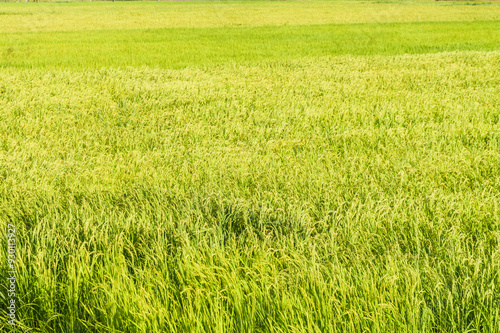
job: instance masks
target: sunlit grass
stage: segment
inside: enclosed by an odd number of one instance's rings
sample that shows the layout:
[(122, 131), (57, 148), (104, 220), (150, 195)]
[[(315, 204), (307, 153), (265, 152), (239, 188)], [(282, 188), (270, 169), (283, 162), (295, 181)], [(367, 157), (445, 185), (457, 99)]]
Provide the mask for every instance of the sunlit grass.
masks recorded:
[(274, 27), (214, 28), (178, 29), (155, 29), (133, 30), (6, 34), (0, 38), (0, 50), (4, 50), (0, 58), (0, 66), (32, 68), (75, 68), (79, 69), (109, 67), (146, 66), (169, 68), (180, 68), (188, 66), (212, 65), (230, 62), (236, 63), (284, 60), (307, 56), (343, 55), (348, 54), (359, 55), (432, 53), (457, 50), (466, 50), (489, 51), (496, 50), (500, 44), (500, 20), (479, 22), (414, 23), (330, 25)]
[(262, 26), (336, 24), (369, 23), (439, 22), (448, 21), (462, 22), (477, 21), (498, 21), (500, 17), (500, 4), (494, 1), (488, 2), (476, 0), (471, 2), (451, 1), (435, 1), (426, 1), (295, 1), (226, 1), (158, 2), (154, 1), (138, 2), (118, 2), (113, 3), (108, 1), (63, 3), (0, 3), (0, 32), (29, 32), (52, 31), (151, 29), (166, 28), (198, 28), (221, 27)]
[[(17, 247), (18, 327), (20, 331), (51, 332), (500, 332), (500, 61), (498, 20), (475, 21), (472, 9), (469, 22), (416, 22), (282, 26), (276, 17), (276, 26), (216, 27), (180, 28), (160, 26), (120, 30), (110, 13), (106, 20), (114, 30), (71, 31), (65, 31), (11, 32), (0, 35), (0, 165), (0, 224), (5, 231), (7, 223), (16, 225)], [(111, 4), (44, 4), (38, 8), (70, 17), (73, 9), (94, 15)], [(3, 237), (0, 245), (1, 329), (7, 331), (5, 296), (7, 240)], [(304, 8), (303, 3), (291, 2), (289, 7), (274, 3), (225, 3), (228, 14), (231, 8)], [(172, 4), (164, 7), (186, 12), (179, 22), (212, 3)], [(157, 4), (116, 4), (117, 8), (143, 10), (150, 22)], [(340, 3), (308, 2), (313, 9)], [(7, 4), (0, 12), (24, 6)], [(412, 5), (435, 7), (431, 2)]]
[(500, 157), (498, 53), (463, 52), (413, 56), (314, 58), (249, 66), (224, 65), (209, 69), (105, 69), (85, 72), (5, 69), (1, 72), (1, 217), (18, 226), (20, 296), (25, 306), (18, 314), (26, 326), (35, 318), (43, 331), (74, 331), (88, 326), (100, 331), (122, 330), (127, 332), (174, 331), (363, 331), (435, 330), (496, 332), (498, 328)]

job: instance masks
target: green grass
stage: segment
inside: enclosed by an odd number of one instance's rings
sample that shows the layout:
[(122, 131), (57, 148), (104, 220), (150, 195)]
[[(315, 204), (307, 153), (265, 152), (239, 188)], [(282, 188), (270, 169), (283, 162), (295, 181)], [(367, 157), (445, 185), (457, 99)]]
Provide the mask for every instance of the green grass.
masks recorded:
[[(386, 9), (409, 5), (430, 8), (420, 22), (399, 22), (395, 14), (383, 22), (329, 22), (326, 14), (314, 25), (302, 14), (305, 4), (315, 9), (336, 6), (347, 14), (353, 8), (378, 8), (376, 4), (327, 2), (255, 3), (223, 3), (121, 4), (6, 4), (0, 11), (42, 9), (67, 18), (81, 10), (97, 23), (101, 7), (130, 13), (134, 8), (154, 23), (155, 7), (186, 12), (179, 23), (207, 6), (223, 6), (227, 14), (241, 15), (240, 7), (259, 9), (276, 6), (304, 19), (303, 25), (284, 26), (278, 18), (275, 25), (217, 26), (163, 26), (126, 29), (115, 26), (114, 13), (105, 12), (111, 30), (66, 28), (56, 20), (39, 31), (6, 31), (0, 39), (0, 127), (0, 225), (15, 224), (17, 245), (18, 331), (41, 332), (500, 332), (500, 60), (498, 19), (474, 19), (476, 7), (429, 2), (382, 4)], [(6, 331), (7, 239), (0, 241), (0, 330)], [(432, 21), (439, 7), (464, 8), (462, 22)]]
[(445, 1), (301, 1), (233, 1), (143, 2), (113, 2), (108, 1), (64, 3), (0, 3), (0, 32), (18, 32), (96, 30), (118, 30), (172, 28), (198, 28), (221, 27), (261, 26), (336, 24), (406, 22), (435, 22), (452, 21), (456, 22), (485, 21), (498, 21), (500, 17), (500, 4), (496, 2), (485, 2), (478, 0), (471, 2)]
[(500, 21), (466, 22), (387, 23), (299, 26), (222, 28), (189, 28), (66, 32), (40, 33), (6, 33), (0, 41), (0, 50), (5, 50), (0, 58), (0, 66), (32, 68), (46, 67), (83, 69), (88, 68), (140, 66), (144, 65), (156, 67), (179, 68), (188, 66), (207, 65), (230, 62), (251, 62), (267, 60), (284, 60), (307, 56), (342, 55), (346, 54), (359, 55), (391, 55), (409, 53), (431, 53), (458, 50), (468, 50), (489, 51), (496, 50), (500, 44)]

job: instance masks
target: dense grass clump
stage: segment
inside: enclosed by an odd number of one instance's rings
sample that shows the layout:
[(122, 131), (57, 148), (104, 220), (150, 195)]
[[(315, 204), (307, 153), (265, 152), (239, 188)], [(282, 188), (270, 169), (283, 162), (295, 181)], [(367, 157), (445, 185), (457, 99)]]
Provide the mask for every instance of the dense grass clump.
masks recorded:
[(76, 71), (4, 69), (0, 74), (1, 89), (0, 212), (3, 221), (18, 227), (20, 325), (43, 331), (115, 331), (138, 332), (165, 331), (315, 331), (319, 332), (400, 331), (499, 331), (500, 140), (499, 123), (500, 97), (499, 53), (457, 52), (428, 55), (384, 57), (322, 57), (295, 61), (176, 70), (141, 68)]

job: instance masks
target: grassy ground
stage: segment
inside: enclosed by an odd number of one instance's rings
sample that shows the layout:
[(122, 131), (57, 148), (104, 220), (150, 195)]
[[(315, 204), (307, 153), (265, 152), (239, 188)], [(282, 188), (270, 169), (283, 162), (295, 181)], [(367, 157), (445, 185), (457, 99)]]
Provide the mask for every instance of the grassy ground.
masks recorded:
[(155, 2), (111, 2), (35, 3), (22, 4), (14, 3), (1, 3), (0, 15), (2, 19), (0, 25), (0, 32), (22, 32), (96, 30), (126, 30), (141, 29), (261, 26), (343, 24), (395, 22), (401, 23), (430, 21), (434, 22), (498, 21), (500, 17), (500, 4), (496, 2), (486, 2), (475, 0), (473, 2), (429, 1), (248, 1), (221, 1)]
[[(497, 5), (477, 6), (429, 3), (370, 3), (308, 2), (310, 10), (336, 9), (314, 20), (305, 13), (307, 3), (229, 3), (1, 4), (0, 13), (46, 11), (60, 18), (28, 31), (19, 19), (17, 29), (0, 23), (0, 106), (0, 222), (6, 231), (8, 222), (16, 226), (17, 303), (18, 331), (41, 332), (500, 332), (500, 61)], [(1, 299), (7, 302), (7, 238), (1, 239)], [(189, 27), (189, 17), (202, 14), (204, 8), (219, 8), (224, 19), (196, 23)], [(70, 29), (70, 18), (80, 11), (101, 24)], [(120, 15), (143, 17), (144, 29), (114, 20)], [(405, 6), (420, 8), (420, 22), (396, 13)], [(283, 17), (269, 11), (289, 11), (295, 25), (284, 26)], [(1, 304), (2, 329), (7, 332), (6, 305)], [(169, 11), (184, 14), (169, 24)], [(241, 8), (258, 14), (242, 16)]]
[(173, 68), (234, 62), (295, 59), (304, 56), (401, 54), (408, 53), (430, 53), (461, 50), (493, 51), (500, 45), (500, 4), (479, 3), (472, 5), (457, 3), (416, 2), (411, 3), (314, 2), (258, 2), (118, 3), (79, 3), (57, 4), (48, 3), (2, 4), (0, 30), (0, 66), (31, 68), (72, 68), (79, 69), (109, 67), (146, 66)]
[(500, 44), (500, 20), (498, 21), (419, 23), (383, 23), (303, 26), (220, 28), (193, 28), (93, 31), (7, 34), (0, 43), (0, 49), (5, 50), (0, 60), (0, 65), (27, 68), (73, 68), (82, 70), (88, 68), (140, 66), (145, 65), (154, 67), (181, 68), (188, 66), (209, 65), (231, 62), (235, 63), (286, 60), (300, 57), (350, 54), (355, 55), (374, 55), (381, 54), (390, 55), (408, 53), (431, 53), (458, 50), (472, 50), (491, 51), (497, 49)]

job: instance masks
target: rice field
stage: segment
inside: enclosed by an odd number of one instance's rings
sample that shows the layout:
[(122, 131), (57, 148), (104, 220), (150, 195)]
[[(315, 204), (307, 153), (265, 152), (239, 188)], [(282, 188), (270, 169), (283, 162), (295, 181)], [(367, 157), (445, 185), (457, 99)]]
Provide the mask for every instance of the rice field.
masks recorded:
[[(212, 2), (0, 3), (0, 223), (5, 233), (0, 245), (0, 329), (7, 332), (500, 332), (500, 2), (411, 2), (342, 1)], [(10, 296), (10, 236), (15, 228), (15, 297)], [(15, 299), (15, 325), (11, 325), (9, 303)]]

